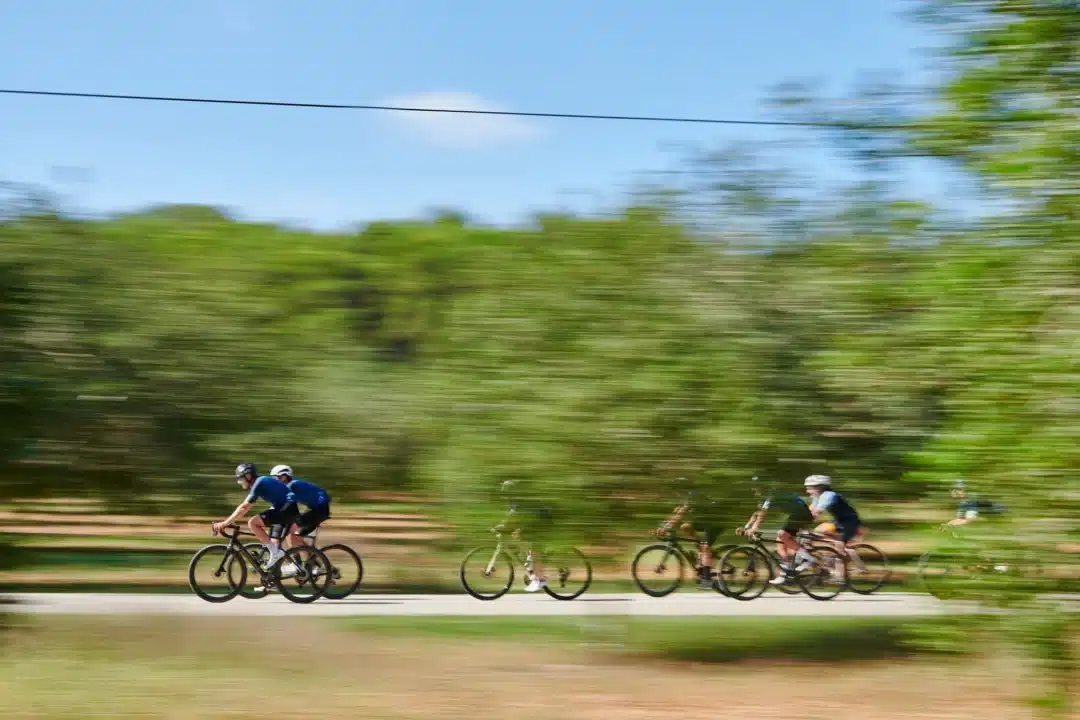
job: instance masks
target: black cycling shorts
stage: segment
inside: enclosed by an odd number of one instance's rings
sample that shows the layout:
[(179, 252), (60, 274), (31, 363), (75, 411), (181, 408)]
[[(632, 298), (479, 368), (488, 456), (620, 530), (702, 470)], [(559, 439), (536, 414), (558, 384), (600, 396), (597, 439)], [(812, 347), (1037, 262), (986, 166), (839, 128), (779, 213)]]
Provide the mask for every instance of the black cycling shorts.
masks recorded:
[(295, 521), (298, 527), (299, 534), (304, 536), (309, 535), (325, 521), (330, 518), (330, 503), (325, 504), (312, 508), (305, 512), (300, 514)]
[(846, 522), (834, 522), (837, 533), (843, 542), (847, 543), (854, 539), (861, 526), (861, 522), (854, 520), (850, 520)]
[(295, 522), (299, 515), (299, 510), (296, 503), (289, 503), (278, 508), (272, 507), (259, 514), (259, 516), (270, 530), (270, 536), (276, 539), (281, 537), (283, 530), (290, 527)]
[(781, 529), (793, 536), (806, 529), (807, 529), (812, 521), (801, 517), (792, 515), (787, 518)]

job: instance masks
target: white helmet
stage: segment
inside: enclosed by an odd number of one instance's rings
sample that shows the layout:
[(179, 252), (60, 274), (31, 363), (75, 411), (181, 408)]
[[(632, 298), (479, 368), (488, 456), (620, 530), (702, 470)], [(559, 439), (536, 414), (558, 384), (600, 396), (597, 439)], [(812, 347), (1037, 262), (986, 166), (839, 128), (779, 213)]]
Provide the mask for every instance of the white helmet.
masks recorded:
[(824, 475), (812, 475), (805, 478), (804, 486), (808, 488), (815, 487), (827, 486), (831, 485), (831, 477)]
[(280, 464), (273, 467), (270, 473), (273, 476), (288, 475), (286, 476), (293, 477), (293, 472), (291, 467), (287, 465), (282, 465)]

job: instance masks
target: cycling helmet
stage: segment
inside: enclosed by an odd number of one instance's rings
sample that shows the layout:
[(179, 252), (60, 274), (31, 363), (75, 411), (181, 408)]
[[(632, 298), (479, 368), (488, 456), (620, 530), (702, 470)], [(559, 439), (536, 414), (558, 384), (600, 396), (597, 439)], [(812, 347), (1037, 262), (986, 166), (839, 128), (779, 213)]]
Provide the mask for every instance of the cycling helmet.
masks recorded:
[(806, 488), (827, 486), (831, 485), (831, 478), (826, 475), (810, 475), (805, 480), (804, 485)]
[(254, 463), (242, 463), (235, 468), (235, 477), (239, 479), (245, 476), (249, 473), (257, 475), (258, 474)]
[(952, 489), (955, 490), (966, 490), (966, 484), (963, 479), (959, 479), (954, 481)]
[(276, 477), (282, 475), (293, 476), (293, 471), (291, 467), (287, 465), (275, 465), (272, 470), (270, 474)]

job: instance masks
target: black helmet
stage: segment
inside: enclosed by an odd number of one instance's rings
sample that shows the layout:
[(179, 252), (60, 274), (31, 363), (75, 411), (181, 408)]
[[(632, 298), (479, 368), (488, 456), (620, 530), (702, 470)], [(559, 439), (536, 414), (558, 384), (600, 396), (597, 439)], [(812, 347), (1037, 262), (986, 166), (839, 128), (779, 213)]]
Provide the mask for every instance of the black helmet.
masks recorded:
[(254, 463), (242, 463), (236, 467), (235, 474), (235, 478), (241, 478), (250, 473), (257, 475), (258, 474)]

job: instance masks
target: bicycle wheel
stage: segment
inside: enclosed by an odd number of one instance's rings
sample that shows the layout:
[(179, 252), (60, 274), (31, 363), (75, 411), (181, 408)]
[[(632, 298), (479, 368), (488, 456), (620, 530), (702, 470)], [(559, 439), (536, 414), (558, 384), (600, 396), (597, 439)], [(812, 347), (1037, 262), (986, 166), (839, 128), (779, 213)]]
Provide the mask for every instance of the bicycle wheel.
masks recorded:
[(723, 589), (722, 592), (729, 597), (743, 601), (749, 601), (758, 598), (767, 588), (772, 575), (771, 563), (767, 557), (754, 546), (737, 546), (727, 551), (721, 558), (719, 566), (731, 571), (718, 575), (718, 582)]
[[(260, 599), (266, 597), (269, 593), (269, 589), (264, 584), (259, 569), (251, 566), (251, 561), (237, 551), (230, 563), (243, 563), (246, 569), (245, 578), (251, 581), (251, 586), (245, 581), (240, 581), (239, 588), (239, 594), (246, 599)], [(260, 543), (247, 543), (243, 547), (253, 555), (259, 565), (265, 564), (270, 552)], [(230, 582), (237, 582), (234, 578), (230, 568)]]
[(325, 595), (326, 599), (337, 600), (344, 599), (357, 590), (363, 578), (363, 566), (360, 556), (351, 548), (342, 544), (333, 544), (320, 548), (331, 564), (331, 572), (329, 585)]
[(324, 595), (327, 589), (331, 572), (331, 564), (321, 550), (309, 545), (301, 545), (286, 550), (284, 557), (272, 568), (273, 580), (282, 594), (291, 602), (305, 604), (313, 602)]
[[(459, 572), (459, 576), (463, 587), (468, 594), (479, 600), (495, 600), (506, 594), (511, 587), (514, 579), (514, 568), (512, 560), (506, 552), (488, 547), (479, 547), (470, 551), (462, 561)], [(482, 583), (486, 580), (490, 581), (490, 589)]]
[(583, 552), (575, 547), (559, 549), (552, 549), (537, 558), (547, 576), (547, 583), (544, 587), (545, 593), (556, 599), (566, 601), (575, 599), (584, 593), (591, 584), (592, 574), (591, 564)]
[(221, 603), (231, 600), (238, 594), (246, 581), (247, 568), (244, 562), (229, 545), (217, 544), (204, 547), (195, 554), (189, 564), (188, 572), (189, 586), (199, 597), (208, 602)]
[[(770, 587), (786, 595), (799, 595), (804, 592), (792, 576), (785, 574), (785, 579), (783, 583), (775, 584), (770, 584)], [(771, 553), (771, 559), (774, 563), (773, 567), (779, 572), (784, 572), (780, 567), (781, 559), (775, 551)]]
[[(678, 588), (683, 579), (686, 564), (680, 552), (672, 546), (664, 543), (657, 543), (642, 548), (631, 562), (631, 576), (636, 586), (648, 596), (657, 598), (667, 596)], [(656, 585), (649, 584), (655, 579)]]
[(970, 550), (953, 547), (942, 547), (927, 552), (920, 558), (918, 566), (918, 577), (925, 591), (937, 599), (944, 601), (959, 599), (972, 591), (978, 584), (978, 579), (970, 576), (969, 571), (973, 564), (973, 557)]
[(843, 556), (833, 548), (818, 546), (808, 550), (815, 561), (804, 569), (795, 572), (795, 579), (797, 583), (808, 596), (816, 600), (825, 601), (835, 598), (847, 585), (847, 565)]
[(848, 576), (848, 587), (854, 592), (861, 595), (870, 595), (878, 591), (890, 578), (890, 572), (887, 558), (884, 553), (872, 545), (861, 543), (847, 548)]
[(729, 575), (734, 573), (734, 566), (723, 566), (723, 557), (729, 551), (738, 546), (734, 544), (726, 544), (711, 549), (711, 552), (715, 566), (715, 578), (712, 585), (714, 590), (723, 595), (728, 595), (724, 585), (720, 581), (720, 577), (725, 574)]

